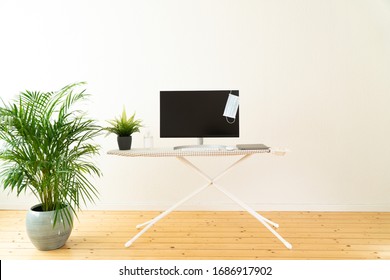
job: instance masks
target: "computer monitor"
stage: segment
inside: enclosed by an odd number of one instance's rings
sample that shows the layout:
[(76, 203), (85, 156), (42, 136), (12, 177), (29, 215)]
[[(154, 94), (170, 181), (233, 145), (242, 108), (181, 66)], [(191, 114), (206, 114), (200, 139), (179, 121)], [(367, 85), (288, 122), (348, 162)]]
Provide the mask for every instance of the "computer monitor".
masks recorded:
[[(160, 91), (160, 138), (196, 138), (201, 139), (206, 138), (235, 137), (239, 137), (239, 109), (237, 111), (234, 118), (224, 116), (225, 108), (230, 94), (238, 97), (240, 91), (236, 90), (189, 90), (185, 91)], [(197, 144), (203, 144), (202, 140)]]

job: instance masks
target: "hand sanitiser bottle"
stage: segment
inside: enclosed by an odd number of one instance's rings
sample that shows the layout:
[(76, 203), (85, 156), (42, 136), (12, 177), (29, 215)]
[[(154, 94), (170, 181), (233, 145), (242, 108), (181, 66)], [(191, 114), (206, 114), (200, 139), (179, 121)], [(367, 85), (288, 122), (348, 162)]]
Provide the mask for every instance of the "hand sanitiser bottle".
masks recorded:
[(153, 135), (152, 137), (151, 133), (149, 129), (147, 130), (146, 131), (144, 137), (144, 147), (145, 149), (149, 149), (153, 148)]

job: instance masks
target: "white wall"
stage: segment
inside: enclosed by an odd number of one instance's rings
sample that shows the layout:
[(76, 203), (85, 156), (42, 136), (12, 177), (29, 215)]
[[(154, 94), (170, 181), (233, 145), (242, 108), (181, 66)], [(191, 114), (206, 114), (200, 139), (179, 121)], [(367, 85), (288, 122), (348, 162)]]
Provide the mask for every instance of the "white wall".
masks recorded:
[[(287, 147), (292, 151), (285, 157), (257, 156), (244, 163), (221, 180), (224, 186), (258, 210), (355, 210), (390, 211), (390, 112), (390, 1), (342, 0), (225, 1), (219, 0), (111, 1), (53, 1), (1, 1), (0, 6), (0, 95), (6, 101), (24, 89), (55, 90), (75, 81), (87, 81), (93, 104), (89, 108), (90, 114), (103, 122), (119, 114), (124, 104), (130, 112), (135, 111), (153, 131), (156, 147), (190, 143), (195, 141), (159, 139), (159, 89), (201, 89), (238, 88), (241, 96), (241, 139), (227, 139), (223, 144), (262, 142), (269, 145)], [(95, 181), (101, 195), (99, 201), (88, 209), (163, 209), (202, 184), (204, 180), (174, 159), (123, 158), (105, 155), (108, 150), (116, 148), (115, 136), (97, 139), (102, 146), (102, 155), (97, 160), (105, 176)], [(239, 209), (221, 194), (210, 188), (180, 209)], [(27, 208), (36, 200), (27, 194), (18, 198), (3, 191), (0, 195), (0, 208)], [(213, 174), (233, 161), (229, 158), (197, 158), (193, 160)], [(142, 133), (134, 135), (134, 147), (142, 146)], [(219, 142), (213, 138), (208, 143)]]

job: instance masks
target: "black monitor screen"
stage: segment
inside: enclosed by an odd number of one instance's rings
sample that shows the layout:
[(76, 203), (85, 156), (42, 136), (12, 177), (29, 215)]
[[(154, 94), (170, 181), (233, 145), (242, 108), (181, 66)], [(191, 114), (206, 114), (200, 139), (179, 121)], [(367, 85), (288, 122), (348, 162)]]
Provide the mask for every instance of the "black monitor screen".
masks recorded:
[(237, 111), (235, 119), (229, 118), (223, 116), (229, 94), (239, 96), (239, 90), (212, 90), (204, 91), (160, 91), (160, 137), (196, 137), (200, 138), (207, 137), (239, 137), (239, 110)]

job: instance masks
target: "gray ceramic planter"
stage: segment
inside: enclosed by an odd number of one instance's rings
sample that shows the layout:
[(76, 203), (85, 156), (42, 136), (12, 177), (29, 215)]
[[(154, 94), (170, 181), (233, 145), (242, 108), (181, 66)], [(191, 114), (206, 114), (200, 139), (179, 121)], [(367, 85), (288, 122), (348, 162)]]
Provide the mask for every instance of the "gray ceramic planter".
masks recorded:
[[(34, 206), (28, 211), (26, 219), (26, 227), (27, 233), (31, 241), (36, 248), (43, 251), (52, 250), (57, 249), (61, 247), (65, 244), (71, 233), (72, 229), (72, 225), (68, 222), (62, 220), (59, 215), (59, 219), (54, 228), (53, 225), (55, 215), (55, 211), (49, 211), (45, 212), (41, 211), (37, 211), (37, 209), (40, 209), (40, 204)], [(73, 220), (73, 214), (72, 217)]]

